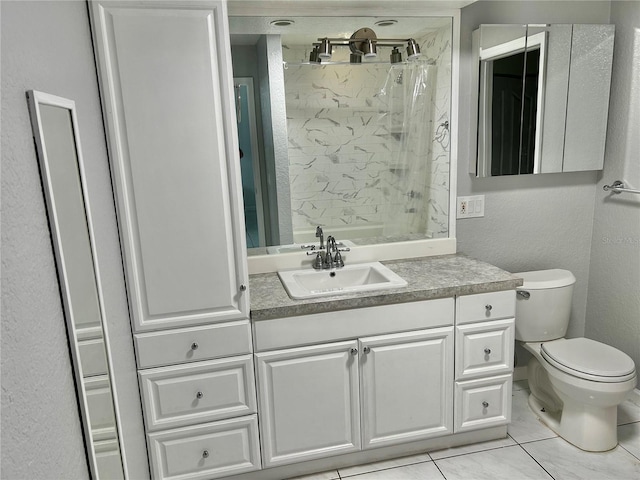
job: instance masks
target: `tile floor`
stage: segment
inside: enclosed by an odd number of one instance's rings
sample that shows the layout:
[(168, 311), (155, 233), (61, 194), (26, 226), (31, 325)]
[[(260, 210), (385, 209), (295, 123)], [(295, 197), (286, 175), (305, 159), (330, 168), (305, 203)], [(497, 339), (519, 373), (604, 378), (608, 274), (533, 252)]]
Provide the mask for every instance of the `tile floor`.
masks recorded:
[(512, 421), (508, 428), (508, 438), (483, 443), (441, 450), (387, 461), (340, 469), (301, 477), (296, 480), (331, 480), (347, 478), (353, 480), (479, 480), (483, 479), (500, 480), (541, 479), (568, 480), (640, 480), (640, 406), (628, 401), (620, 405), (618, 417), (618, 433), (619, 445), (611, 451), (600, 453), (587, 453), (566, 442), (541, 423), (530, 410), (527, 401), (529, 392), (526, 381), (514, 382), (512, 412)]

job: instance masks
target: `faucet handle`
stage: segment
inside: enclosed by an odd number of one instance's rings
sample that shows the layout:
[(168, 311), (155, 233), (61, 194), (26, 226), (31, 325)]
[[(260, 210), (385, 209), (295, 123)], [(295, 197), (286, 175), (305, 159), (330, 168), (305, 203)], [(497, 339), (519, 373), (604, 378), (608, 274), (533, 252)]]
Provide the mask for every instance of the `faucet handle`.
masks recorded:
[(336, 254), (335, 252), (334, 263), (336, 268), (339, 268), (344, 267), (344, 261), (340, 252), (340, 249), (337, 249)]
[(312, 251), (316, 249), (316, 248), (315, 244), (302, 244), (304, 245), (300, 245), (300, 248), (304, 250), (307, 249), (312, 250)]
[(315, 269), (322, 269), (323, 267), (323, 259), (322, 255), (320, 251), (312, 251), (310, 252), (306, 252), (306, 255), (315, 255), (315, 259), (313, 261), (312, 267)]

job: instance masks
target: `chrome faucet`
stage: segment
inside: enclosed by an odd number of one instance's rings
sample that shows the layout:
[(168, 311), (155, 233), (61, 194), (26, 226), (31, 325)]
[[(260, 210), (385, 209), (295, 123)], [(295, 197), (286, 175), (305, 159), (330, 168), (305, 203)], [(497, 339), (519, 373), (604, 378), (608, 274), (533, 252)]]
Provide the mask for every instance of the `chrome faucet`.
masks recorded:
[(325, 269), (329, 269), (334, 268), (334, 259), (332, 255), (332, 250), (336, 250), (336, 244), (334, 236), (328, 236), (326, 244), (326, 251), (324, 256), (323, 267)]
[(320, 249), (306, 252), (307, 255), (315, 255), (315, 258), (312, 264), (313, 268), (318, 270), (323, 269), (327, 269), (340, 268), (344, 266), (344, 261), (340, 252), (345, 251), (350, 251), (350, 248), (339, 248), (340, 242), (336, 242), (335, 237), (331, 236), (332, 235), (327, 236), (326, 243), (324, 242), (322, 229), (319, 225), (316, 230), (316, 237), (320, 238)]
[(322, 226), (317, 226), (315, 234), (315, 237), (320, 239), (319, 249), (322, 250), (324, 247), (324, 242), (323, 229), (320, 227)]

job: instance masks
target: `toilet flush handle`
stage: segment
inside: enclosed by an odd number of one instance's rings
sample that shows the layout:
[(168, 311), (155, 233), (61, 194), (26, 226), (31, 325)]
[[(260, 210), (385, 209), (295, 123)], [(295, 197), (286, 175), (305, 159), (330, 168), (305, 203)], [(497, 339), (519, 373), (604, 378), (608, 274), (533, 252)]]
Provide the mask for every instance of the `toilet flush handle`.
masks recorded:
[(530, 292), (521, 290), (519, 290), (518, 292), (517, 290), (517, 295), (522, 298), (525, 299), (529, 299), (530, 297)]

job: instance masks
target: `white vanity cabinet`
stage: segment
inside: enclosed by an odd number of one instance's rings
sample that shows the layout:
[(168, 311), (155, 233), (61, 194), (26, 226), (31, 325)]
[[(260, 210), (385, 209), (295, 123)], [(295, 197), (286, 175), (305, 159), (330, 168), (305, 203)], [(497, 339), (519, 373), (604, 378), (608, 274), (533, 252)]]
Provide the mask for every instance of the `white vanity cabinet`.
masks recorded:
[[(306, 337), (306, 331), (324, 326), (325, 339), (361, 332), (362, 336), (340, 341), (255, 353), (258, 382), (258, 396), (263, 462), (268, 467), (445, 435), (453, 432), (453, 298), (367, 308), (297, 317), (293, 320), (285, 318), (256, 323), (256, 341), (258, 345), (271, 343), (262, 337), (276, 334), (292, 321), (298, 322), (301, 337)], [(397, 324), (422, 329), (396, 333), (383, 333), (403, 328)]]
[(459, 296), (456, 300), (455, 409), (455, 432), (457, 433), (506, 424), (510, 421), (512, 380), (515, 333), (515, 291), (502, 291), (498, 292)]
[(132, 321), (134, 333), (249, 318), (248, 285), (239, 155), (233, 103), (234, 96), (226, 4), (222, 0), (166, 2), (98, 0), (90, 3), (94, 38), (105, 117)]
[(165, 2), (96, 0), (89, 3), (109, 147), (139, 380), (152, 476), (158, 479), (212, 479), (256, 470), (261, 467), (249, 309), (248, 279), (239, 153), (236, 131), (232, 71), (226, 3), (222, 0)]
[(358, 451), (361, 445), (360, 434), (359, 367), (357, 341), (349, 341), (296, 348), (255, 354), (258, 377), (258, 399), (260, 406), (261, 443), (265, 467), (279, 465), (337, 454)]

